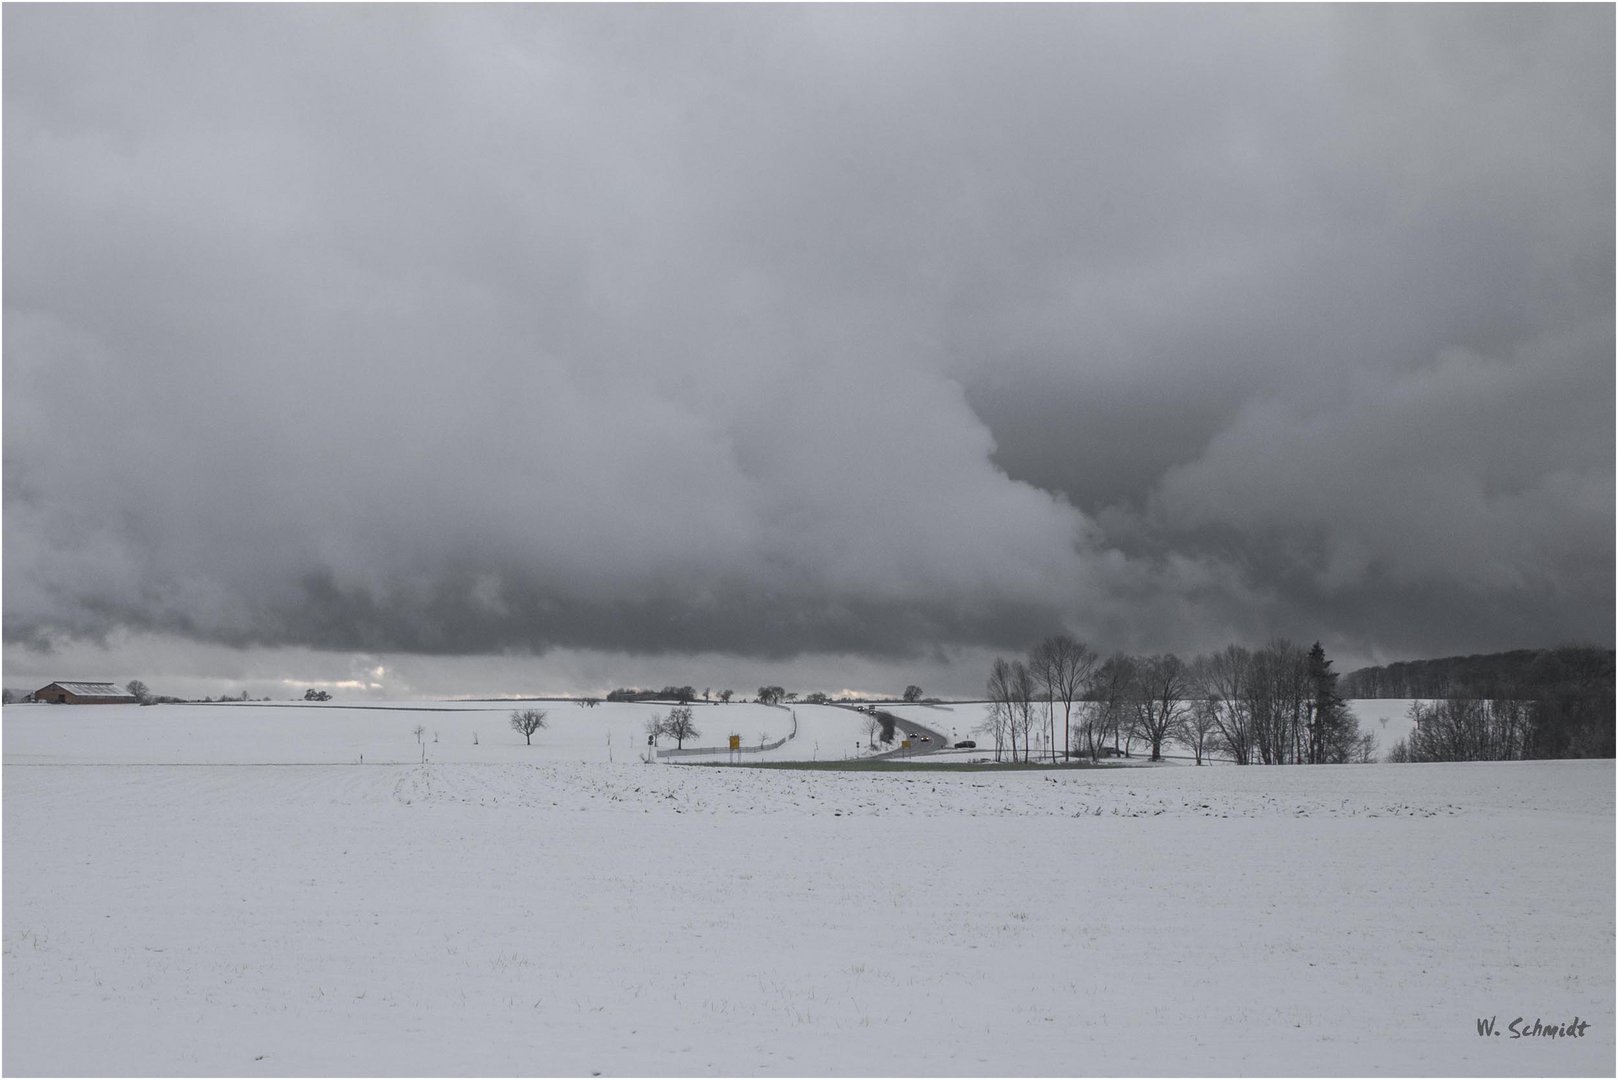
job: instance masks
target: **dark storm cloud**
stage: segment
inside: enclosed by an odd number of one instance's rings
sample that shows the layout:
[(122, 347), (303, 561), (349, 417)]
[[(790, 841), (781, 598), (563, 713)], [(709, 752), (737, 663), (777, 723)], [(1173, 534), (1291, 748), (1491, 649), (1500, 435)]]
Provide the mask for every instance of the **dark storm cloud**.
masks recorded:
[(5, 14), (5, 633), (35, 644), (127, 630), (229, 644), (452, 654), (566, 647), (621, 652), (919, 655), (940, 644), (1015, 648), (1062, 624), (1124, 647), (1187, 648), (1274, 632), (1333, 637), (1364, 652), (1459, 648), (1458, 638), (1599, 636), (1612, 604), (1612, 13), (1608, 10), (1037, 7), (172, 7), (9, 7)]

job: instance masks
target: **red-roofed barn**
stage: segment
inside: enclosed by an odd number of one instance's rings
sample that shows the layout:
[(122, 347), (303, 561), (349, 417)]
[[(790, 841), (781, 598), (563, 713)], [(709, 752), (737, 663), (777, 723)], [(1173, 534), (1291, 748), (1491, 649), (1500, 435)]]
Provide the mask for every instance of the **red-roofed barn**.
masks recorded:
[(35, 700), (41, 702), (71, 704), (129, 704), (138, 702), (134, 696), (110, 683), (102, 682), (54, 682), (34, 693)]

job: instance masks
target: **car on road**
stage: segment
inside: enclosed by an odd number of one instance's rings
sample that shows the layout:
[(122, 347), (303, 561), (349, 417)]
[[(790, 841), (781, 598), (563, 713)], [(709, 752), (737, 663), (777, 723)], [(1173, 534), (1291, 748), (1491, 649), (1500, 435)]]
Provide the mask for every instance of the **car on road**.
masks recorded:
[(976, 744), (974, 740), (962, 740), (954, 743), (954, 748), (961, 749), (972, 749), (976, 748)]

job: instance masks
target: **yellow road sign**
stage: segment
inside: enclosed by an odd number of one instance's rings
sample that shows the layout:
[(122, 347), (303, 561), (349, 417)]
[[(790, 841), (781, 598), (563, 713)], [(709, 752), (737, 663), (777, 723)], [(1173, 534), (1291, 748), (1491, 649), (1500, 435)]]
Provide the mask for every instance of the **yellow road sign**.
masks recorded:
[(737, 750), (740, 748), (741, 740), (741, 736), (733, 734), (729, 736), (729, 748), (732, 750)]

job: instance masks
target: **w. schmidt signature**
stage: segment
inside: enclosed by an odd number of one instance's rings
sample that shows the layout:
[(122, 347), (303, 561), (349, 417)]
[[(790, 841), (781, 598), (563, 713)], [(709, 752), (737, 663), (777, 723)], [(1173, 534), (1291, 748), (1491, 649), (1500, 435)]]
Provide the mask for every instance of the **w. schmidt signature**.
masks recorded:
[(1503, 1031), (1497, 1027), (1497, 1017), (1477, 1018), (1477, 1035), (1482, 1036), (1500, 1036), (1508, 1034), (1511, 1039), (1530, 1038), (1583, 1038), (1590, 1024), (1575, 1016), (1569, 1023), (1546, 1023), (1537, 1018), (1531, 1024), (1523, 1017), (1518, 1017), (1509, 1022)]

